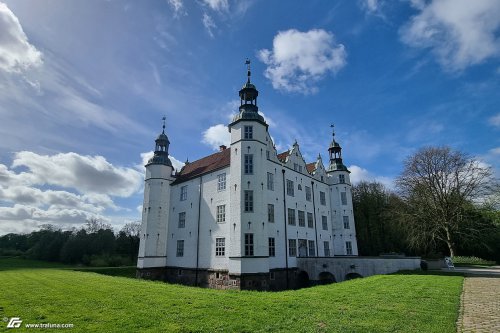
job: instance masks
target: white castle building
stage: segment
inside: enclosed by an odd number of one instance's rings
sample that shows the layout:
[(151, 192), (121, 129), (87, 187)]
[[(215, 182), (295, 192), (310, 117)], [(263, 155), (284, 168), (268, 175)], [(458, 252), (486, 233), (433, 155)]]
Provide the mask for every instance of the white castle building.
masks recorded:
[(258, 111), (257, 101), (258, 91), (250, 80), (250, 68), (248, 68), (248, 79), (239, 93), (241, 103), (238, 114), (228, 126), (231, 142), (229, 147), (221, 146), (220, 151), (196, 161), (187, 164), (175, 174), (168, 153), (170, 141), (165, 133), (165, 126), (157, 139), (154, 155), (146, 166), (142, 227), (138, 260), (138, 277), (164, 280), (169, 282), (218, 288), (277, 290), (297, 287), (301, 281), (297, 261), (302, 257), (358, 256), (349, 173), (342, 160), (341, 149), (334, 136), (328, 149), (329, 161), (325, 168), (320, 155), (314, 163), (306, 163), (296, 142), (287, 152), (277, 153), (268, 129), (268, 125)]

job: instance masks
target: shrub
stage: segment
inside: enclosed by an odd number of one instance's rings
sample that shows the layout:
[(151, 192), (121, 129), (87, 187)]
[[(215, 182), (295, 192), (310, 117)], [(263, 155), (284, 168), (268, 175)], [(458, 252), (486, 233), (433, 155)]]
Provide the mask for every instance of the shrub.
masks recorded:
[(454, 264), (459, 264), (466, 265), (464, 264), (473, 265), (494, 265), (496, 261), (490, 261), (480, 258), (473, 256), (466, 256), (468, 257), (460, 256), (456, 256), (452, 258)]

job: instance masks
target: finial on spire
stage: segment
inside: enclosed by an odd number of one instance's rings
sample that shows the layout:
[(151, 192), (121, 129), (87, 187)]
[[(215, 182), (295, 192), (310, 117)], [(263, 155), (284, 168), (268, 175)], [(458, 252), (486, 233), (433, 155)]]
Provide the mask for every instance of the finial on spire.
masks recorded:
[(163, 131), (162, 132), (164, 135), (165, 126), (166, 116), (164, 116), (162, 117), (163, 123), (163, 127), (162, 125)]
[(248, 79), (247, 82), (250, 83), (251, 69), (250, 64), (250, 62), (251, 64), (250, 59), (247, 58), (245, 62), (245, 63), (247, 66), (247, 75)]
[(333, 122), (330, 126), (332, 129), (332, 135), (334, 138), (335, 134), (334, 130), (334, 126)]

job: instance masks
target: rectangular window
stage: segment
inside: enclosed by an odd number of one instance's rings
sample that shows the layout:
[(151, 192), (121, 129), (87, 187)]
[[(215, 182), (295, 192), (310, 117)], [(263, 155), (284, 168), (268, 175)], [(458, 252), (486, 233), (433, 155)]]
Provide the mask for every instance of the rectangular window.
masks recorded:
[(253, 174), (253, 155), (251, 154), (245, 154), (244, 157), (244, 173), (247, 174)]
[(328, 227), (327, 216), (322, 216), (322, 229), (324, 230), (328, 230)]
[(307, 215), (308, 227), (310, 228), (314, 228), (313, 214), (308, 212)]
[(183, 257), (184, 253), (184, 240), (177, 240), (177, 245), (176, 256), (179, 257)]
[(322, 242), (324, 243), (324, 255), (325, 257), (329, 257), (330, 255), (330, 251), (329, 242), (327, 241)]
[(273, 223), (275, 222), (274, 215), (274, 205), (272, 204), (268, 204), (268, 222)]
[(254, 256), (254, 244), (253, 233), (245, 233), (245, 244), (244, 242), (245, 250), (245, 256)]
[(225, 205), (218, 205), (217, 208), (216, 216), (217, 220), (217, 223), (223, 223), (227, 220), (225, 220), (226, 215), (225, 210)]
[(222, 191), (226, 189), (226, 174), (224, 173), (217, 175), (218, 179), (217, 188), (218, 191)]
[(346, 255), (352, 255), (353, 253), (352, 249), (352, 245), (351, 241), (346, 241)]
[(180, 200), (183, 201), (187, 200), (187, 185), (181, 187)]
[(268, 172), (267, 175), (267, 189), (270, 190), (274, 191), (274, 174)]
[(296, 225), (295, 213), (295, 209), (288, 208), (288, 224), (291, 225)]
[(225, 256), (225, 238), (216, 238), (216, 242), (215, 247), (216, 256)]
[(270, 151), (268, 150), (266, 150), (266, 158), (269, 159), (270, 159)]
[(312, 201), (312, 195), (311, 188), (307, 186), (305, 188), (306, 200), (308, 201)]
[(309, 240), (308, 243), (309, 256), (315, 257), (313, 256), (317, 255), (315, 253), (315, 242), (313, 240)]
[(347, 196), (346, 192), (341, 192), (341, 201), (342, 205), (347, 205)]
[(251, 126), (244, 126), (244, 139), (253, 139), (253, 127)]
[(286, 187), (287, 195), (292, 196), (294, 196), (294, 182), (290, 180), (287, 179), (286, 182)]
[(288, 240), (289, 244), (289, 256), (292, 257), (296, 257), (297, 253), (296, 240), (294, 239), (290, 239)]
[(339, 183), (345, 183), (345, 175), (341, 174), (339, 176)]
[(275, 238), (271, 238), (271, 237), (267, 240), (269, 240), (269, 244), (268, 242), (269, 248), (269, 256), (271, 257), (275, 257)]
[(300, 210), (298, 210), (298, 218), (299, 226), (304, 227), (305, 227), (305, 212)]
[(298, 164), (296, 163), (294, 163), (294, 171), (298, 171)]
[(326, 196), (325, 192), (321, 192), (320, 190), (320, 204), (322, 205), (326, 205)]
[(298, 242), (298, 256), (301, 257), (307, 257), (308, 252), (307, 251), (307, 240), (305, 239), (299, 239)]
[(253, 191), (251, 190), (245, 190), (244, 193), (244, 211), (247, 212), (253, 212)]
[(185, 228), (186, 214), (186, 212), (181, 212), (180, 214), (179, 212), (178, 227), (179, 228)]
[(299, 165), (299, 172), (302, 173), (303, 172), (303, 168), (302, 165)]
[(349, 216), (343, 216), (343, 219), (344, 229), (350, 229)]

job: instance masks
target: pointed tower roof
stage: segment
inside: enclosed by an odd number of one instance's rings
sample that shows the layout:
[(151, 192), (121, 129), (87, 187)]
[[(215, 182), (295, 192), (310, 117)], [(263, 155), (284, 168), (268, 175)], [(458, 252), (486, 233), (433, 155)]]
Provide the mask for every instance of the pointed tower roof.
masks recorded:
[(172, 164), (168, 156), (168, 150), (170, 142), (165, 132), (165, 123), (166, 117), (161, 118), (163, 121), (162, 132), (155, 141), (155, 149), (153, 157), (149, 160), (146, 166), (153, 164), (160, 164), (172, 167)]
[(345, 171), (349, 172), (348, 168), (343, 164), (342, 157), (342, 149), (340, 145), (335, 139), (334, 125), (333, 123), (330, 127), (332, 128), (332, 141), (328, 149), (330, 159), (330, 163), (327, 172), (340, 171)]
[(262, 115), (258, 113), (257, 99), (258, 95), (258, 91), (255, 86), (255, 85), (251, 83), (251, 74), (250, 61), (248, 58), (245, 63), (247, 66), (247, 80), (240, 91), (239, 90), (240, 102), (239, 113), (234, 117), (232, 123), (229, 125), (232, 125), (239, 121), (244, 120), (251, 120), (256, 121), (261, 123), (267, 127), (268, 126), (265, 121)]

